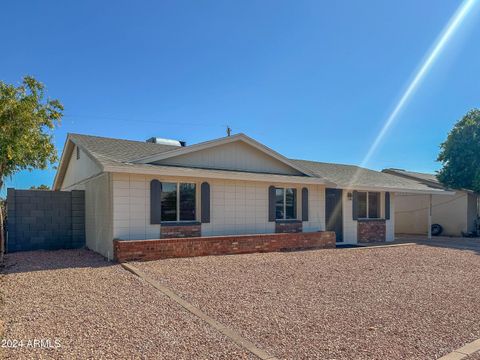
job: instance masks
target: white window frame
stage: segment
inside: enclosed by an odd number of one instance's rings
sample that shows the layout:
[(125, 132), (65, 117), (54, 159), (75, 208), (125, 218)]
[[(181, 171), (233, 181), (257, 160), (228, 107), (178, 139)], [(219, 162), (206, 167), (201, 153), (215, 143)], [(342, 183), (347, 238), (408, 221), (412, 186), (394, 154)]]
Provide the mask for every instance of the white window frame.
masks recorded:
[[(277, 189), (283, 189), (283, 218), (277, 218), (275, 215), (275, 220), (278, 220), (283, 221), (281, 220), (289, 221), (293, 221), (298, 220), (298, 211), (296, 211), (295, 218), (289, 219), (286, 218), (286, 190), (289, 189), (295, 189), (297, 188), (289, 187), (275, 187), (275, 191)], [(295, 209), (297, 206), (297, 196), (295, 196)], [(275, 214), (276, 216), (276, 212), (275, 210)], [(275, 206), (276, 208), (276, 203)]]
[[(359, 217), (359, 219), (369, 219), (378, 220), (383, 219), (382, 214), (382, 208), (383, 210), (382, 201), (382, 192), (376, 191), (358, 191), (358, 193), (365, 193), (366, 195), (366, 217)], [(378, 193), (379, 195), (379, 217), (371, 218), (369, 216), (369, 193)]]
[[(171, 223), (184, 222), (188, 222), (197, 221), (197, 184), (193, 182), (177, 182), (167, 181), (164, 183), (175, 183), (176, 185), (176, 220), (161, 220), (162, 223)], [(190, 184), (195, 185), (195, 219), (191, 220), (180, 220), (180, 185), (183, 184)]]

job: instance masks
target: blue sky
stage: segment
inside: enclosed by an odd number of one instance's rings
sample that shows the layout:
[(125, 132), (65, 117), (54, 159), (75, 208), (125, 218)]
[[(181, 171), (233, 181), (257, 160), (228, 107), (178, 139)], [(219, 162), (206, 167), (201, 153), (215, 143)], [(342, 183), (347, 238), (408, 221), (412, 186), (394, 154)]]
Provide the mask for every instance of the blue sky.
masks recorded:
[[(55, 131), (55, 142), (60, 153), (68, 132), (142, 140), (152, 136), (158, 136), (186, 140), (189, 144), (224, 136), (227, 123), (235, 132), (243, 132), (288, 157), (354, 164), (360, 163), (427, 53), (461, 2), (447, 0), (369, 1), (268, 1), (69, 1), (5, 1), (0, 14), (0, 80), (17, 84), (23, 75), (30, 74), (46, 84), (50, 97), (60, 99), (66, 109), (62, 125)], [(470, 109), (480, 106), (480, 48), (477, 43), (480, 38), (480, 4), (478, 3), (428, 73), (367, 165), (374, 169), (396, 167), (420, 171), (435, 171), (440, 165), (435, 161), (439, 146), (456, 120)], [(51, 185), (55, 170), (18, 173), (6, 185), (21, 188), (44, 183)]]

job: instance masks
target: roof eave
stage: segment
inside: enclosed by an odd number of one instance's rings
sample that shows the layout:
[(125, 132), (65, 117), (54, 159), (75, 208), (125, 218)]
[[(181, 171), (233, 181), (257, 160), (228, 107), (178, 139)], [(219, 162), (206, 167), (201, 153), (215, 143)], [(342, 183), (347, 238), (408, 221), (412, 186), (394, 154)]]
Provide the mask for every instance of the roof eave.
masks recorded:
[(75, 146), (79, 147), (89, 158), (99, 166), (101, 172), (105, 172), (105, 168), (101, 162), (88, 150), (84, 147), (76, 142), (69, 133), (65, 142), (64, 146), (60, 160), (58, 169), (54, 179), (52, 190), (60, 190), (61, 185), (63, 182), (66, 171), (68, 167), (69, 162), (66, 160), (70, 159), (70, 158)]
[(337, 186), (339, 188), (352, 191), (356, 190), (357, 191), (379, 191), (401, 193), (421, 194), (444, 195), (454, 195), (457, 193), (454, 191), (437, 189), (427, 190), (403, 188), (394, 187), (374, 186), (376, 187), (368, 186), (357, 186), (353, 185), (351, 186)]
[(278, 183), (314, 184), (332, 187), (336, 187), (336, 184), (321, 178), (305, 176), (298, 176), (275, 174), (270, 174), (243, 172), (238, 172), (234, 173), (227, 170), (223, 172), (219, 169), (208, 170), (210, 169), (187, 168), (176, 167), (156, 169), (152, 167), (139, 168), (134, 165), (130, 168), (123, 165), (121, 166), (110, 165), (104, 167), (104, 172), (112, 172), (136, 174), (151, 175), (176, 176), (181, 177), (192, 177), (216, 179), (233, 180), (253, 181), (268, 182), (273, 184)]

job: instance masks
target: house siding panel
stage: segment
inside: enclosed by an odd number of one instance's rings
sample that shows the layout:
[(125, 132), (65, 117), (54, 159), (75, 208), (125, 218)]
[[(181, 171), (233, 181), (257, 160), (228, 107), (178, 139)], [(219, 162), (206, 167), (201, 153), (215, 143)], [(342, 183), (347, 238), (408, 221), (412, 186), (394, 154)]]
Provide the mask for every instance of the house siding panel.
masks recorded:
[[(268, 189), (269, 185), (292, 187), (292, 184), (272, 184), (264, 182), (236, 181), (205, 179), (183, 179), (114, 173), (113, 178), (113, 228), (114, 238), (124, 240), (159, 239), (161, 232), (161, 225), (150, 225), (150, 195), (149, 184), (152, 179), (158, 179), (163, 182), (175, 181), (193, 182), (197, 183), (197, 210), (201, 212), (200, 201), (200, 184), (204, 181), (208, 181), (210, 185), (211, 216), (210, 223), (202, 223), (201, 228), (202, 236), (275, 233), (275, 222), (268, 222)], [(302, 187), (307, 187), (309, 191), (309, 222), (303, 222), (303, 232), (310, 232), (324, 230), (324, 187), (317, 185), (303, 185), (299, 184), (296, 188), (298, 194)], [(298, 218), (301, 218), (301, 207), (298, 203)], [(200, 212), (197, 216), (197, 220), (201, 219)]]
[(299, 171), (278, 160), (246, 143), (238, 141), (191, 153), (161, 160), (155, 163), (163, 165), (169, 165), (204, 168), (233, 170), (292, 175), (302, 175)]
[(85, 153), (80, 149), (80, 157), (81, 158), (77, 159), (76, 154), (76, 150), (74, 150), (71, 155), (68, 161), (68, 166), (66, 171), (64, 177), (60, 190), (68, 191), (69, 190), (78, 189), (77, 183), (78, 184), (84, 180), (89, 178), (97, 174), (100, 174), (101, 170), (99, 166)]

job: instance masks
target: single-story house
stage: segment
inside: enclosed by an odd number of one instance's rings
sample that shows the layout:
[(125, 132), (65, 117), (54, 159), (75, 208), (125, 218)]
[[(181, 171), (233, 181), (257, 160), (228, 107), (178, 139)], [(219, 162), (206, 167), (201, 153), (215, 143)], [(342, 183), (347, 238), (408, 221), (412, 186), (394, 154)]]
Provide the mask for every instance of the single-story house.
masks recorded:
[[(455, 195), (447, 197), (442, 196), (432, 195), (432, 223), (441, 225), (443, 229), (442, 235), (451, 236), (462, 236), (462, 233), (468, 233), (475, 230), (475, 222), (480, 215), (480, 195), (470, 190), (460, 189), (455, 189)], [(427, 234), (428, 230), (428, 220), (429, 196), (421, 194), (400, 193), (396, 196), (395, 219), (395, 233), (400, 234)], [(392, 169), (384, 169), (383, 172), (406, 179), (415, 180), (432, 187), (440, 189), (449, 190), (440, 183), (434, 174), (422, 173), (390, 168)]]
[(114, 243), (120, 241), (222, 236), (252, 234), (336, 232), (336, 242), (353, 243), (394, 240), (396, 197), (398, 193), (427, 194), (449, 194), (442, 189), (431, 187), (420, 182), (355, 166), (289, 159), (244, 134), (238, 134), (188, 146), (184, 142), (155, 138), (144, 141), (134, 141), (75, 134), (68, 134), (53, 186), (53, 190), (85, 190), (86, 246), (110, 259), (114, 256)]

